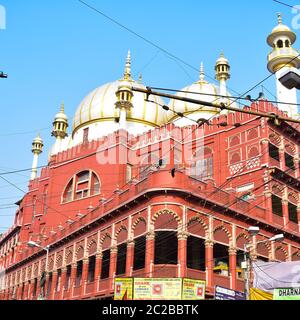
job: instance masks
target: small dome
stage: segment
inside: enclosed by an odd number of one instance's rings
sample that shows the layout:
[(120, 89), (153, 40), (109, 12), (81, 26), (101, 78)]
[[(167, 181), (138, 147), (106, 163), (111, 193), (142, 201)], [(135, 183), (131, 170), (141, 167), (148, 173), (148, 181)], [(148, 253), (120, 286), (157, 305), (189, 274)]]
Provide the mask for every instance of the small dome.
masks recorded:
[(269, 36), (268, 35), (267, 41), (270, 46), (273, 46), (274, 42), (275, 39), (279, 36), (286, 36), (291, 39), (291, 44), (294, 44), (296, 40), (296, 34), (287, 26), (282, 23), (282, 18), (281, 14), (278, 14), (278, 25), (274, 28)]
[(221, 65), (219, 64), (224, 64), (229, 65), (229, 63), (228, 59), (226, 59), (223, 52), (222, 52), (219, 58), (216, 62), (216, 66)]
[[(205, 106), (203, 106), (187, 102), (172, 99), (169, 104), (170, 110), (168, 114), (169, 121), (172, 121), (179, 126), (183, 126), (196, 123), (193, 123), (201, 118), (205, 119), (209, 119), (215, 115), (219, 115), (221, 109)], [(183, 92), (178, 92), (175, 96), (188, 98), (198, 100), (205, 102), (214, 103), (221, 102), (220, 92), (220, 88), (217, 86), (208, 82), (204, 80), (204, 75), (203, 64), (201, 67), (200, 80), (196, 82), (191, 85), (186, 87), (181, 90)], [(232, 105), (230, 106), (236, 107), (236, 103), (232, 103), (232, 99), (230, 99), (230, 94), (227, 90), (226, 95), (228, 97), (228, 101), (222, 99), (223, 104), (227, 102)], [(192, 120), (190, 121), (185, 118), (181, 119), (176, 113), (183, 113), (187, 117)]]
[(33, 143), (37, 144), (35, 143), (39, 144), (43, 144), (43, 141), (41, 137), (40, 136), (39, 134), (33, 141)]
[(64, 103), (62, 103), (61, 107), (60, 112), (55, 115), (55, 117), (54, 121), (56, 122), (59, 121), (57, 122), (61, 121), (66, 122), (68, 121), (68, 118), (66, 114), (65, 115)]

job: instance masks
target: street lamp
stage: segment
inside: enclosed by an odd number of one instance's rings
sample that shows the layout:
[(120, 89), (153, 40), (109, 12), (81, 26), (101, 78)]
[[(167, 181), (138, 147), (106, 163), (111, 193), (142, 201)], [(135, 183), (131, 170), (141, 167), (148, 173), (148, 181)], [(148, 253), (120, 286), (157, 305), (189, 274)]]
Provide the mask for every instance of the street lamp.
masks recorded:
[(8, 78), (8, 75), (3, 73), (4, 72), (0, 71), (0, 78)]
[(281, 76), (279, 79), (282, 85), (289, 89), (291, 89), (295, 88), (299, 90), (300, 88), (300, 72), (298, 69), (294, 68), (290, 69), (281, 74)]
[[(35, 248), (35, 247), (40, 248), (46, 251), (46, 258), (45, 271), (45, 275), (49, 274), (48, 273), (48, 263), (49, 257), (50, 245), (49, 245), (45, 247), (40, 246), (39, 244), (33, 241), (30, 241), (27, 243), (28, 247)], [(43, 294), (42, 292), (42, 296), (43, 298)]]
[[(269, 239), (263, 240), (255, 243), (245, 244), (244, 247), (244, 261), (242, 267), (242, 268), (246, 270), (245, 279), (245, 287), (246, 299), (250, 301), (250, 283), (251, 263), (250, 249), (253, 248), (254, 244), (256, 246), (259, 244), (269, 242), (279, 242), (283, 240), (284, 238), (284, 234), (278, 234), (276, 235), (275, 235)], [(260, 231), (259, 227), (249, 227), (248, 231), (249, 233), (252, 237), (256, 236), (259, 232)]]

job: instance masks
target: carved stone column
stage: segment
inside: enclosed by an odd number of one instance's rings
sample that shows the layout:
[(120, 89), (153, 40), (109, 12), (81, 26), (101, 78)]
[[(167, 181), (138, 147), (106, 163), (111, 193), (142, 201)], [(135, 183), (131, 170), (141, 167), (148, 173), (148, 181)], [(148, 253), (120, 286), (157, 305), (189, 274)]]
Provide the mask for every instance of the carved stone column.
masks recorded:
[(237, 286), (237, 269), (236, 271), (237, 262), (236, 258), (237, 252), (236, 248), (231, 247), (228, 251), (229, 255), (229, 267), (231, 279), (231, 289), (236, 290)]
[(98, 290), (98, 285), (100, 280), (102, 269), (102, 257), (103, 259), (102, 253), (97, 253), (96, 256), (95, 276), (94, 285), (94, 294), (96, 294)]
[(182, 232), (178, 234), (178, 271), (177, 273), (179, 278), (181, 277), (183, 278), (187, 276), (187, 241), (188, 235), (186, 232)]
[(154, 232), (149, 232), (146, 236), (146, 250), (145, 267), (145, 271), (146, 277), (151, 277), (152, 275), (152, 265), (154, 262), (154, 257), (155, 239), (155, 232), (153, 231)]
[(205, 253), (206, 270), (207, 286), (208, 288), (212, 288), (213, 286), (213, 271), (214, 267), (213, 248), (214, 244), (212, 240), (206, 240), (205, 243)]
[(131, 277), (132, 276), (132, 272), (134, 260), (134, 246), (135, 244), (133, 240), (129, 241), (128, 240), (127, 246), (126, 263), (126, 275), (127, 277)]
[(81, 287), (81, 298), (85, 293), (85, 289), (87, 281), (88, 273), (89, 259), (85, 258), (87, 259), (83, 259), (82, 264), (82, 270)]

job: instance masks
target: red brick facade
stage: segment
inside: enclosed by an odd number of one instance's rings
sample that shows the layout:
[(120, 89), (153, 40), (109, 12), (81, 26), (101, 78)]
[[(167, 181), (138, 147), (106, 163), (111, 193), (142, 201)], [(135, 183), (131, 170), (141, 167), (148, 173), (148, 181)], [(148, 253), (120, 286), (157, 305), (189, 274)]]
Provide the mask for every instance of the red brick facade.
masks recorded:
[[(197, 130), (193, 127), (179, 128), (169, 125), (135, 137), (122, 130), (96, 141), (87, 142), (52, 157), (48, 167), (41, 170), (40, 177), (30, 182), (29, 191), (19, 204), (14, 226), (0, 239), (0, 269), (5, 269), (5, 276), (0, 293), (0, 299), (37, 299), (40, 293), (40, 279), (46, 263), (46, 251), (27, 247), (28, 240), (36, 241), (43, 247), (50, 245), (45, 291), (48, 299), (89, 299), (113, 296), (114, 277), (183, 277), (207, 280), (207, 295), (213, 295), (215, 285), (244, 291), (244, 281), (240, 269), (241, 252), (245, 243), (252, 241), (247, 232), (249, 226), (258, 225), (261, 231), (254, 241), (266, 239), (279, 232), (285, 232), (285, 240), (281, 243), (261, 245), (252, 253), (254, 259), (261, 258), (277, 261), (300, 260), (300, 235), (299, 162), (300, 132), (296, 125), (283, 122), (279, 127), (263, 118), (237, 113), (232, 113), (214, 119)], [(197, 165), (196, 160), (198, 149), (197, 140), (203, 138), (204, 167), (201, 177), (190, 174)], [(151, 152), (167, 162), (162, 167), (145, 170), (144, 160)], [(129, 160), (123, 164), (99, 164), (99, 155), (105, 156), (115, 150), (118, 163), (127, 153)], [(282, 114), (278, 109), (264, 100), (251, 105), (251, 109)], [(193, 248), (198, 243), (202, 250), (198, 260), (193, 260)], [(170, 263), (158, 263), (166, 258), (158, 256), (158, 252), (170, 252)], [(228, 268), (223, 273), (218, 271), (218, 260), (226, 261)], [(189, 161), (179, 162), (177, 156), (190, 152)], [(173, 168), (177, 168), (173, 178), (171, 174)], [(165, 244), (169, 245), (169, 251), (164, 251)], [(90, 178), (85, 181), (83, 171)], [(162, 248), (157, 247), (158, 241)], [(99, 193), (97, 179), (100, 185)]]

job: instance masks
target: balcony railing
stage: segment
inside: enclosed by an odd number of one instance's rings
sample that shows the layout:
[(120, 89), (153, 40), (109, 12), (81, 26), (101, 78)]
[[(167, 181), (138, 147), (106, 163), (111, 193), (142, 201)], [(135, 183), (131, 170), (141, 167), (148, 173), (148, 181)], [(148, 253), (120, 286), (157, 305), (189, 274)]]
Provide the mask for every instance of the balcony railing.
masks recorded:
[(282, 55), (291, 56), (295, 56), (295, 57), (299, 55), (299, 51), (293, 48), (275, 48), (268, 56), (268, 61), (272, 60), (272, 59), (277, 57), (278, 56), (284, 56)]

